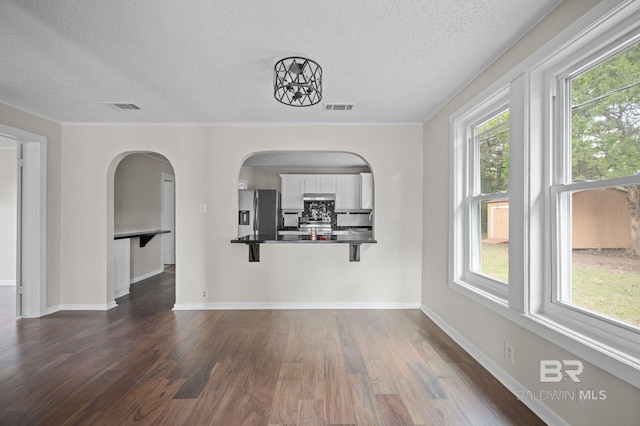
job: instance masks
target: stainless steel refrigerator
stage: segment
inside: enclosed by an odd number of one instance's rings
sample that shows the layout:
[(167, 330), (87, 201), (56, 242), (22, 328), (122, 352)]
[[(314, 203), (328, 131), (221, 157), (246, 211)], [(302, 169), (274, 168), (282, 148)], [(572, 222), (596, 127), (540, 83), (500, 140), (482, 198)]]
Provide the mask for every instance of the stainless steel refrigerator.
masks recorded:
[(239, 190), (238, 238), (251, 234), (268, 235), (276, 236), (278, 231), (278, 227), (280, 215), (280, 198), (277, 190)]

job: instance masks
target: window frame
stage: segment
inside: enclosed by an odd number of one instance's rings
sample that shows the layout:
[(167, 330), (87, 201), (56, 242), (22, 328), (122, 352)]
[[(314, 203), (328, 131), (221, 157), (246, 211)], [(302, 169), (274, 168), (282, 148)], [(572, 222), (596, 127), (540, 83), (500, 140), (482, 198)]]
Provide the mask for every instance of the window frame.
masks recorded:
[[(465, 105), (450, 116), (451, 155), (449, 242), (449, 287), (501, 316), (636, 387), (640, 387), (640, 334), (615, 321), (582, 313), (553, 301), (558, 262), (554, 256), (558, 253), (554, 236), (558, 211), (558, 188), (553, 180), (557, 175), (555, 157), (559, 155), (557, 141), (566, 127), (557, 127), (558, 101), (558, 78), (571, 67), (586, 66), (600, 53), (606, 52), (607, 47), (640, 30), (640, 2), (632, 0), (616, 1), (603, 0), (475, 96)], [(510, 125), (509, 220), (509, 283), (506, 298), (488, 292), (464, 279), (464, 204), (464, 180), (460, 178), (464, 167), (464, 130), (474, 112), (489, 104), (505, 89), (509, 94)], [(611, 184), (625, 183), (624, 179)]]
[(561, 67), (553, 70), (549, 75), (549, 86), (552, 87), (551, 99), (553, 112), (552, 125), (555, 131), (551, 144), (550, 155), (546, 162), (552, 163), (550, 181), (551, 242), (550, 246), (552, 270), (551, 280), (548, 292), (550, 296), (542, 307), (542, 312), (555, 321), (563, 323), (616, 349), (619, 353), (630, 352), (640, 356), (640, 329), (600, 313), (594, 312), (562, 300), (561, 293), (571, 292), (571, 225), (571, 194), (576, 191), (630, 185), (640, 185), (640, 175), (589, 181), (574, 182), (571, 173), (571, 119), (570, 80), (632, 46), (640, 42), (640, 28), (634, 28), (623, 34), (611, 35), (605, 34), (597, 40), (599, 47), (595, 52), (589, 45), (577, 50), (577, 58), (573, 60), (564, 60)]
[[(484, 274), (474, 271), (473, 262), (478, 257), (473, 255), (480, 243), (477, 232), (473, 232), (477, 226), (474, 222), (478, 216), (476, 205), (485, 201), (509, 199), (511, 191), (488, 194), (480, 194), (479, 145), (475, 133), (476, 127), (509, 109), (509, 87), (503, 87), (481, 102), (471, 107), (453, 122), (454, 143), (452, 147), (456, 155), (460, 157), (454, 167), (453, 179), (454, 195), (457, 199), (458, 211), (455, 215), (456, 224), (451, 229), (457, 244), (453, 244), (453, 255), (456, 260), (451, 267), (450, 272), (452, 285), (479, 293), (505, 305), (508, 297), (508, 284)], [(510, 135), (510, 148), (512, 143)]]

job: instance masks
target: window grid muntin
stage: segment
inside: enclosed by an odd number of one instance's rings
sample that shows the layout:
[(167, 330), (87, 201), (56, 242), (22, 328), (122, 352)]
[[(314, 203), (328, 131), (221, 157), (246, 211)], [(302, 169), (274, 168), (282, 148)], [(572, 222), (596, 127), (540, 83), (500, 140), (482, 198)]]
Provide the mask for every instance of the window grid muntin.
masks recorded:
[(579, 321), (584, 321), (592, 327), (605, 330), (625, 340), (631, 336), (639, 334), (639, 328), (607, 315), (564, 301), (571, 298), (572, 276), (572, 242), (571, 197), (574, 192), (582, 190), (616, 187), (630, 185), (640, 185), (640, 175), (631, 175), (615, 178), (573, 182), (572, 143), (572, 120), (571, 81), (575, 78), (605, 62), (615, 56), (627, 50), (640, 41), (640, 28), (628, 34), (615, 40), (585, 59), (566, 68), (564, 72), (556, 74), (555, 81), (555, 111), (554, 115), (555, 139), (559, 141), (551, 151), (552, 176), (551, 197), (552, 263), (550, 303), (547, 307), (553, 313), (561, 317), (565, 315)]
[(480, 272), (481, 260), (481, 222), (479, 208), (481, 201), (487, 201), (509, 199), (509, 191), (502, 191), (484, 195), (481, 190), (480, 143), (476, 129), (485, 123), (509, 110), (508, 99), (508, 91), (503, 89), (500, 97), (501, 101), (487, 108), (478, 108), (483, 113), (477, 115), (477, 119), (472, 121), (465, 129), (466, 136), (465, 153), (466, 174), (465, 185), (464, 220), (465, 245), (463, 279), (470, 284), (499, 298), (506, 299), (508, 283)]

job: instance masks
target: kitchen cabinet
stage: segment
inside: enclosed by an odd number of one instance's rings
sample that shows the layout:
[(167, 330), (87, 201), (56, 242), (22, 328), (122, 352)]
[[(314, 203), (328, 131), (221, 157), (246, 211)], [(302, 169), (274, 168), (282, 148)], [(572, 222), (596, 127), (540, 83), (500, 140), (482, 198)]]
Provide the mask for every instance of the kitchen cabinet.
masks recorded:
[(125, 238), (123, 239), (118, 239), (114, 241), (114, 251), (115, 249), (114, 264), (115, 269), (114, 276), (114, 298), (119, 298), (129, 293), (129, 287), (131, 282), (130, 271), (130, 247), (131, 243), (129, 238)]
[(361, 203), (360, 208), (365, 209), (373, 209), (373, 177), (371, 173), (360, 173), (361, 181)]
[(281, 174), (281, 210), (303, 210), (304, 206), (303, 200), (304, 186), (304, 180), (303, 175), (289, 175)]
[(281, 174), (281, 209), (286, 210), (295, 210), (300, 211), (304, 209), (303, 194), (308, 193), (316, 193), (335, 194), (336, 199), (335, 204), (335, 210), (360, 210), (373, 208), (373, 178), (371, 173), (362, 173), (360, 174), (328, 174), (324, 175), (318, 174)]
[(281, 208), (284, 210), (303, 210), (304, 206), (303, 199), (303, 193), (325, 193), (332, 194), (336, 193), (336, 175), (323, 175), (311, 174), (307, 175), (299, 174), (281, 174)]
[(360, 175), (358, 174), (351, 175), (336, 175), (336, 193), (335, 210), (351, 210), (360, 209), (361, 202)]
[(304, 175), (303, 180), (303, 185), (304, 193), (325, 193), (334, 194), (336, 191), (336, 175)]
[(336, 193), (336, 176), (328, 175), (325, 176), (321, 175), (318, 178), (319, 193)]

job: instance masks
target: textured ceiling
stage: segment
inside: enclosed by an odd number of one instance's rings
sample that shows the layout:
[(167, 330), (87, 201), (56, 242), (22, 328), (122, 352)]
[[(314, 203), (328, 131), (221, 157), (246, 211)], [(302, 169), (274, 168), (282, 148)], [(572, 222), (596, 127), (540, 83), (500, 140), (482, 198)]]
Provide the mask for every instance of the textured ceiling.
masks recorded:
[[(317, 0), (121, 0), (99, 1), (56, 0), (3, 0), (0, 4), (0, 102), (61, 122), (169, 122), (210, 123), (423, 122), (558, 2), (558, 0)], [(273, 66), (278, 59), (298, 54), (316, 60), (323, 68), (323, 100), (319, 105), (300, 109), (282, 105), (273, 98)], [(351, 112), (323, 111), (323, 103), (352, 103), (356, 105)], [(112, 101), (136, 103), (142, 110), (120, 111), (100, 103)]]

